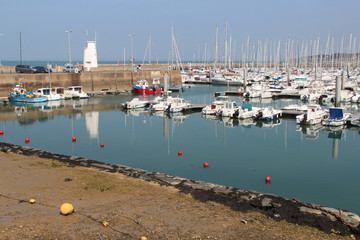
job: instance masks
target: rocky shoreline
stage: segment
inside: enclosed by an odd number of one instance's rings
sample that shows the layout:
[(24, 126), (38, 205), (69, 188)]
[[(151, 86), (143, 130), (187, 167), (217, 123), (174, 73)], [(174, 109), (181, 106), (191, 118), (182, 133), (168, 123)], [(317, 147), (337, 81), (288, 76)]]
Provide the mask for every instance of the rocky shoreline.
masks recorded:
[(360, 235), (360, 217), (356, 214), (344, 210), (324, 207), (314, 204), (303, 203), (295, 199), (287, 199), (270, 194), (266, 194), (253, 191), (245, 191), (240, 189), (213, 184), (184, 178), (176, 177), (161, 173), (153, 172), (148, 172), (141, 169), (137, 169), (119, 165), (113, 165), (80, 157), (68, 156), (49, 152), (42, 150), (1, 142), (0, 149), (2, 152), (20, 154), (24, 155), (56, 160), (67, 164), (70, 166), (77, 166), (101, 169), (99, 170), (115, 173), (120, 173), (130, 177), (139, 178), (147, 181), (159, 183), (161, 185), (170, 186), (177, 189), (181, 192), (189, 194), (194, 198), (203, 202), (212, 201), (228, 206), (233, 210), (245, 212), (256, 211), (261, 213), (277, 221), (285, 220), (290, 223), (314, 227), (327, 233), (334, 233), (345, 236), (346, 235), (355, 234), (358, 238)]

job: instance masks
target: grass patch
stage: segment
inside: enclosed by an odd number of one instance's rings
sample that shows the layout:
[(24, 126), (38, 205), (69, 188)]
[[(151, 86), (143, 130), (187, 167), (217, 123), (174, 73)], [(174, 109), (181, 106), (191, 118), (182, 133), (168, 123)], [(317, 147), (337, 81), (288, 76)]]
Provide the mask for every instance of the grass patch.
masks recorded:
[(57, 161), (37, 161), (28, 165), (32, 166), (30, 167), (39, 168), (59, 168), (63, 166), (65, 166), (65, 164)]
[(117, 187), (120, 184), (116, 182), (107, 174), (103, 173), (96, 173), (88, 178), (84, 186), (83, 187), (84, 190), (96, 190), (102, 192), (108, 191), (113, 189)]

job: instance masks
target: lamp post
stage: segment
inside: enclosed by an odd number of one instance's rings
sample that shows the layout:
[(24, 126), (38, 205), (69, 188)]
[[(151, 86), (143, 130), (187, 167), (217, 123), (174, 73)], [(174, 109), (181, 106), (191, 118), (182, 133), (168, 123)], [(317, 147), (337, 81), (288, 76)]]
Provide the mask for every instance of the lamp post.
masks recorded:
[(132, 69), (133, 71), (133, 65), (134, 61), (133, 54), (133, 39), (135, 35), (136, 34), (129, 34), (129, 36), (131, 39), (131, 56), (130, 60)]
[(66, 30), (65, 32), (69, 33), (68, 34), (69, 49), (69, 64), (71, 64), (71, 54), (70, 39), (70, 35), (72, 31), (73, 30)]
[[(1, 61), (1, 57), (0, 60), (0, 66), (2, 66)], [(0, 36), (3, 36), (5, 34), (1, 34), (0, 32)]]
[(133, 84), (134, 79), (134, 75), (133, 71), (134, 69), (133, 65), (134, 61), (133, 54), (133, 39), (135, 35), (136, 34), (129, 34), (129, 36), (131, 39), (131, 56), (130, 60), (131, 64), (131, 83)]

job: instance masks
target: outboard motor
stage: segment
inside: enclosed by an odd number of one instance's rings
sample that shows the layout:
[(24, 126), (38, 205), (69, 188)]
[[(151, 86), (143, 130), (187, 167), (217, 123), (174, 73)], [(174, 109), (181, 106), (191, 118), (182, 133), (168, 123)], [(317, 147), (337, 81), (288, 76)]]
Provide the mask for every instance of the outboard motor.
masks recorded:
[(234, 112), (232, 117), (235, 118), (237, 118), (239, 115), (239, 109), (236, 109), (235, 112)]

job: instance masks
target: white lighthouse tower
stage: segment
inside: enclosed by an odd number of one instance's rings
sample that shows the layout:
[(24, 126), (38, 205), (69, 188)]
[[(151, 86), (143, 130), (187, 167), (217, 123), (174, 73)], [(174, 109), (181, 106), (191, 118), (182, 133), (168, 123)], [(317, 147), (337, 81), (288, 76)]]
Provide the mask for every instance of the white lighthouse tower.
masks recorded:
[(98, 67), (97, 54), (96, 45), (96, 41), (87, 41), (86, 47), (84, 50), (84, 60), (83, 65), (84, 69), (88, 71), (92, 68), (94, 68)]

